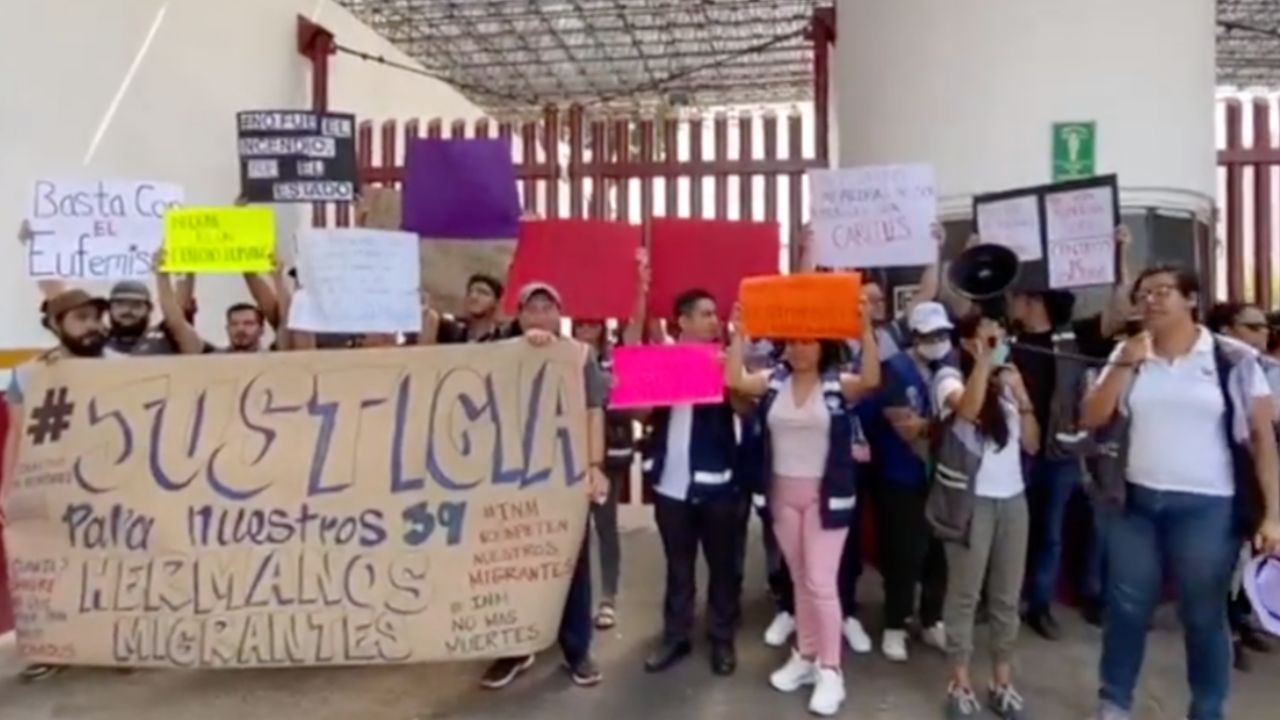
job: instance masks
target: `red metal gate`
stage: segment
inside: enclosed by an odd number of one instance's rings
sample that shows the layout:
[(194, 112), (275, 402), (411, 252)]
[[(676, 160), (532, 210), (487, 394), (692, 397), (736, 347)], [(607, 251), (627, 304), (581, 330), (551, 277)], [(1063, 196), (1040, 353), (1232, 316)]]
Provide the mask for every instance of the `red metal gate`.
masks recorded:
[(1233, 97), (1219, 101), (1219, 119), (1224, 132), (1224, 146), (1218, 150), (1220, 215), (1220, 230), (1225, 252), (1224, 263), (1226, 295), (1229, 299), (1253, 301), (1265, 309), (1272, 309), (1280, 291), (1273, 283), (1278, 280), (1275, 233), (1277, 229), (1274, 219), (1280, 210), (1275, 193), (1277, 185), (1275, 175), (1280, 169), (1280, 148), (1274, 144), (1273, 117), (1278, 109), (1274, 96), (1253, 96), (1242, 99)]

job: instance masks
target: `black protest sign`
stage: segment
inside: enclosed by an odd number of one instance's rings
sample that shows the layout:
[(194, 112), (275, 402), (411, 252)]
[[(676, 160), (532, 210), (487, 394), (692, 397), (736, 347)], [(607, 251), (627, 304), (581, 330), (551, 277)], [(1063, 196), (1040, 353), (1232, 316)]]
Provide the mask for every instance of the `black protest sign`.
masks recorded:
[(1108, 285), (1115, 283), (1117, 264), (1114, 230), (1120, 223), (1117, 176), (1113, 174), (1086, 179), (1017, 189), (976, 196), (973, 211), (976, 230), (983, 242), (1004, 245), (1014, 250), (1020, 259), (1019, 274), (1011, 289), (1029, 291)]
[(346, 201), (354, 201), (357, 175), (354, 140), (355, 118), (353, 114), (279, 110), (267, 111), (245, 111), (237, 114), (238, 140), (242, 196), (248, 202), (272, 202), (276, 203)]

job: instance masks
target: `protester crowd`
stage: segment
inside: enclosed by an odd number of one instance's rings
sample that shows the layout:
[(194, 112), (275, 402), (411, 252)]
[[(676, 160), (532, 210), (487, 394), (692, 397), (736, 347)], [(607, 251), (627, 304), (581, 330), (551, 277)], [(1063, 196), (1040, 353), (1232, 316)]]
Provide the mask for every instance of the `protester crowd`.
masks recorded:
[[(819, 716), (836, 715), (846, 698), (841, 645), (866, 654), (877, 644), (867, 629), (879, 626), (878, 645), (886, 659), (905, 664), (915, 644), (946, 652), (952, 669), (938, 690), (947, 718), (976, 717), (987, 710), (1005, 719), (1030, 717), (1034, 704), (1017, 690), (1015, 655), (1022, 624), (1049, 641), (1061, 634), (1052, 608), (1059, 589), (1068, 506), (1081, 495), (1090, 511), (1086, 571), (1072, 580), (1086, 620), (1103, 628), (1098, 720), (1128, 719), (1150, 622), (1170, 573), (1185, 637), (1192, 720), (1222, 719), (1232, 665), (1247, 671), (1249, 653), (1269, 651), (1232, 576), (1250, 552), (1280, 552), (1280, 479), (1274, 434), (1280, 423), (1280, 335), (1259, 307), (1216, 305), (1199, 323), (1201, 292), (1195, 274), (1173, 267), (1148, 267), (1131, 280), (1125, 264), (1103, 312), (1080, 319), (1070, 291), (1014, 291), (996, 314), (950, 291), (938, 266), (925, 268), (914, 298), (895, 315), (887, 311), (884, 286), (873, 272), (863, 276), (862, 338), (817, 340), (743, 337), (736, 313), (702, 289), (686, 288), (666, 318), (645, 317), (650, 270), (642, 252), (635, 312), (631, 318), (574, 318), (571, 336), (582, 347), (589, 426), (591, 514), (598, 539), (601, 600), (593, 606), (589, 542), (584, 542), (564, 611), (559, 641), (572, 681), (586, 687), (602, 680), (591, 653), (592, 630), (615, 627), (622, 558), (617, 521), (618, 494), (638, 458), (667, 561), (661, 633), (644, 667), (651, 672), (669, 671), (693, 653), (698, 555), (708, 564), (706, 632), (711, 669), (718, 675), (735, 674), (749, 517), (762, 519), (769, 588), (778, 609), (763, 642), (789, 649), (768, 682), (782, 693), (812, 688), (807, 708)], [(79, 358), (516, 341), (554, 344), (572, 312), (555, 288), (538, 282), (518, 289), (515, 318), (500, 318), (503, 281), (483, 274), (468, 278), (463, 311), (445, 317), (424, 296), (421, 334), (332, 338), (290, 330), (287, 321), (295, 279), (281, 267), (268, 277), (245, 276), (253, 302), (226, 308), (226, 346), (212, 344), (195, 332), (195, 279), (157, 272), (154, 291), (142, 282), (120, 282), (104, 297), (46, 282), (42, 318), (58, 345), (15, 371), (5, 396), (14, 418), (21, 417), (27, 375), (36, 363)], [(643, 343), (723, 343), (726, 393), (721, 404), (677, 405), (639, 413), (607, 409), (614, 346)], [(861, 522), (874, 522), (885, 601), (882, 616), (873, 622), (856, 598), (863, 556)], [(528, 655), (493, 662), (481, 681), (486, 688), (504, 688), (535, 663)], [(974, 626), (990, 625), (990, 675), (973, 670)], [(4, 455), (8, 476), (17, 461), (19, 422), (11, 422)], [(42, 664), (26, 669), (26, 679), (46, 678), (61, 668)], [(1123, 258), (1130, 237), (1117, 229), (1118, 251)], [(802, 251), (800, 270), (814, 270)]]

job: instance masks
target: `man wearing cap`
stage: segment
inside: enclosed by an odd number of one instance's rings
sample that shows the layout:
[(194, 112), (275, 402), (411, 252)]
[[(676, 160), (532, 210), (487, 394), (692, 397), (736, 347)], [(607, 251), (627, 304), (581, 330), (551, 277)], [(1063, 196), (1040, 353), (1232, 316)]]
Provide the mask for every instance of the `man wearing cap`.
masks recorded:
[(496, 278), (479, 272), (468, 279), (466, 296), (464, 302), (464, 317), (440, 321), (437, 342), (444, 344), (493, 341), (507, 337), (506, 329), (498, 321), (499, 304), (504, 290), (503, 284)]
[[(522, 288), (518, 296), (518, 326), (528, 342), (542, 347), (555, 342), (571, 342), (582, 349), (584, 387), (588, 427), (587, 442), (589, 466), (587, 483), (592, 502), (601, 503), (608, 498), (608, 480), (603, 471), (605, 451), (604, 412), (606, 385), (598, 361), (590, 347), (573, 340), (560, 337), (562, 299), (554, 287), (544, 283), (532, 283)], [(602, 675), (590, 652), (593, 627), (589, 543), (584, 536), (563, 612), (558, 638), (566, 666), (574, 684), (585, 687), (599, 684)], [(500, 690), (534, 665), (535, 656), (502, 658), (492, 663), (481, 680), (482, 687)]]
[[(141, 356), (148, 355), (193, 354), (214, 349), (198, 337), (182, 338), (174, 330), (175, 321), (191, 327), (187, 312), (172, 286), (168, 275), (158, 271), (161, 262), (157, 260), (157, 286), (161, 295), (162, 324), (151, 326), (151, 317), (154, 306), (151, 292), (145, 283), (135, 280), (119, 281), (113, 286), (108, 296), (110, 320), (107, 345), (112, 350), (121, 354)], [(167, 312), (164, 307), (171, 296), (173, 305)]]
[[(107, 332), (104, 321), (109, 302), (79, 289), (70, 289), (59, 292), (44, 302), (42, 324), (57, 337), (59, 345), (35, 359), (14, 368), (5, 396), (9, 413), (9, 430), (5, 437), (3, 479), (8, 483), (17, 465), (21, 434), (25, 418), (24, 409), (25, 395), (30, 376), (39, 363), (48, 363), (64, 357), (88, 358), (119, 357), (124, 355), (107, 346)], [(45, 664), (34, 664), (26, 667), (19, 676), (26, 682), (43, 679), (63, 670), (64, 666)]]
[(907, 319), (912, 341), (908, 350), (885, 360), (881, 411), (886, 430), (870, 439), (879, 457), (879, 473), (872, 477), (871, 490), (877, 510), (878, 543), (885, 598), (885, 614), (881, 650), (887, 659), (900, 662), (908, 660), (906, 623), (916, 614), (916, 587), (920, 586), (918, 617), (924, 643), (942, 650), (945, 646), (945, 634), (941, 619), (946, 586), (945, 556), (939, 542), (933, 538), (925, 519), (925, 504), (929, 489), (928, 448), (930, 423), (933, 412), (930, 388), (934, 373), (941, 365), (954, 363), (951, 338), (953, 326), (943, 305), (929, 301), (914, 305)]

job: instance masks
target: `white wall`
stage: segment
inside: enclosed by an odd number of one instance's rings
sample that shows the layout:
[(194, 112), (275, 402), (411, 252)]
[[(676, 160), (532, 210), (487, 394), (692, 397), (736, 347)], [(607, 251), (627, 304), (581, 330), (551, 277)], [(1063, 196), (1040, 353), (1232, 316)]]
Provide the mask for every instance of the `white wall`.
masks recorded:
[(838, 4), (837, 52), (832, 75), (842, 165), (929, 161), (937, 167), (944, 216), (967, 216), (972, 194), (1051, 181), (1051, 122), (1093, 120), (1098, 123), (1098, 171), (1119, 173), (1123, 203), (1208, 212), (1216, 192), (1214, 141), (1215, 6), (1210, 0), (988, 0), (961, 2), (950, 0), (842, 0)]
[[(296, 52), (296, 15), (309, 16), (335, 33), (337, 42), (400, 62), (412, 61), (330, 0), (6, 0), (0, 4), (0, 135), (4, 145), (0, 168), (0, 350), (49, 345), (37, 319), (38, 290), (24, 275), (23, 250), (13, 238), (30, 199), (32, 181), (39, 176), (168, 180), (185, 185), (187, 204), (229, 204), (238, 193), (234, 113), (241, 109), (310, 108), (310, 64)], [(331, 56), (330, 108), (372, 119), (423, 117), (475, 119), (483, 113), (444, 83), (342, 55)], [(199, 280), (199, 330), (213, 342), (224, 342), (221, 308), (245, 295), (240, 278), (208, 276)], [(288, 237), (306, 214), (301, 208), (277, 206), (281, 237)], [(146, 50), (112, 114), (113, 100), (144, 45)], [(98, 144), (93, 137), (109, 115)]]

